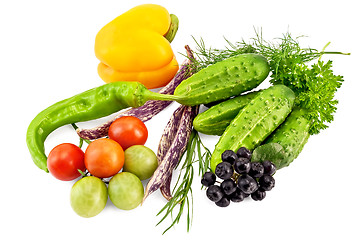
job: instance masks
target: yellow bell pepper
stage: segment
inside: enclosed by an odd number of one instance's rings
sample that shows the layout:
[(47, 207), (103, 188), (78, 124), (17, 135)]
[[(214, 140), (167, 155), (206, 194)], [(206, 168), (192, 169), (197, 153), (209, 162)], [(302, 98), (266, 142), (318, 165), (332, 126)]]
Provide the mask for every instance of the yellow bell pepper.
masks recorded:
[(173, 15), (169, 14), (167, 10), (161, 6), (153, 4), (144, 4), (133, 8), (119, 16), (110, 22), (101, 29), (96, 36), (95, 43), (95, 55), (100, 61), (98, 68), (98, 74), (105, 82), (126, 81), (137, 81), (143, 84), (149, 89), (161, 87), (165, 85), (172, 79), (179, 69), (179, 66), (170, 44), (178, 28), (178, 19)]

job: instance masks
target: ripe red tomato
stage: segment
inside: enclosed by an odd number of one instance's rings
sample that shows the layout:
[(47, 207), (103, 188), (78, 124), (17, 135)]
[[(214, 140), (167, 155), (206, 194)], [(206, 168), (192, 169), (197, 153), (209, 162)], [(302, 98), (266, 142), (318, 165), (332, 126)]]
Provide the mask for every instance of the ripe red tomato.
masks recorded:
[(129, 146), (137, 145), (144, 145), (148, 137), (148, 131), (146, 125), (139, 119), (135, 117), (131, 116), (125, 116), (119, 118), (113, 122), (109, 128), (109, 133), (108, 131), (109, 138), (114, 140), (120, 144), (125, 151)]
[(85, 165), (89, 172), (93, 175), (100, 178), (107, 178), (112, 176), (119, 172), (122, 168), (124, 163), (124, 152), (122, 148), (118, 143), (111, 139), (103, 138), (92, 141), (88, 146), (85, 152)]
[(65, 143), (58, 145), (51, 150), (47, 159), (47, 166), (51, 174), (57, 179), (65, 181), (69, 181), (73, 180), (81, 175), (78, 169), (85, 172), (84, 156), (84, 152), (77, 146), (73, 144), (69, 143)]

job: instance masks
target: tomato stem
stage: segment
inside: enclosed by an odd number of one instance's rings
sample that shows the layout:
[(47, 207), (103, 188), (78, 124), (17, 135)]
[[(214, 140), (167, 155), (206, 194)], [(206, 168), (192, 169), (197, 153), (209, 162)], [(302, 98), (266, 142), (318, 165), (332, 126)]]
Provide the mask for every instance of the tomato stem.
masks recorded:
[(77, 169), (78, 171), (82, 176), (82, 177), (86, 177), (86, 173), (79, 169)]

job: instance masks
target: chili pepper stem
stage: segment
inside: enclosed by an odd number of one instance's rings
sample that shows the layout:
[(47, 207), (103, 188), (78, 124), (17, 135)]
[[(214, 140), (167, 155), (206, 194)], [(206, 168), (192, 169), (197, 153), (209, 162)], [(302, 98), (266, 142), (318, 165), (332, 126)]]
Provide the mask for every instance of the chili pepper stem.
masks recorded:
[(165, 94), (161, 94), (156, 92), (148, 91), (146, 97), (149, 100), (154, 100), (171, 101), (180, 101), (184, 99), (184, 97), (175, 95)]

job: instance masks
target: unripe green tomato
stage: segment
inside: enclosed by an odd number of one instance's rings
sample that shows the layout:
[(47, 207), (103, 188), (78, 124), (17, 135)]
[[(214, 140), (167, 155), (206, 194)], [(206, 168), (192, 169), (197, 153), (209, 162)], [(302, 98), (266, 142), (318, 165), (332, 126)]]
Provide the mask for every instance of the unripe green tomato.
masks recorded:
[(107, 201), (108, 197), (107, 188), (104, 182), (100, 179), (96, 177), (92, 176), (87, 176), (77, 181), (73, 186), (71, 190), (70, 198), (71, 206), (78, 215), (86, 218), (93, 217), (97, 215), (105, 208)]
[(150, 178), (158, 166), (157, 158), (154, 152), (149, 148), (143, 145), (135, 145), (126, 149), (124, 153), (124, 162), (123, 171), (132, 173), (136, 175), (140, 180), (144, 180)]
[(139, 178), (135, 175), (129, 172), (120, 172), (112, 177), (109, 183), (108, 188), (109, 197), (113, 204), (118, 208), (124, 210), (130, 210), (136, 208), (142, 201), (144, 194), (144, 190), (143, 185)]

